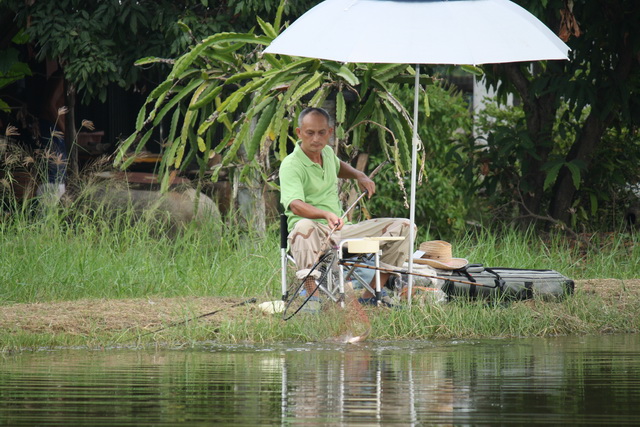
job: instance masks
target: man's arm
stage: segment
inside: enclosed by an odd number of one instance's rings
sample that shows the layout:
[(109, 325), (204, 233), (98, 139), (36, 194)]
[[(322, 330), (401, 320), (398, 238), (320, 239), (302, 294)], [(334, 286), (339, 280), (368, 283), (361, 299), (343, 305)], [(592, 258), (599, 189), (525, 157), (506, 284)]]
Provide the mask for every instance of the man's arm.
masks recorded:
[(288, 205), (291, 212), (301, 217), (311, 219), (325, 219), (331, 228), (335, 227), (339, 231), (345, 223), (340, 217), (333, 213), (315, 207), (299, 199), (295, 199)]
[(375, 184), (365, 173), (354, 168), (350, 165), (344, 161), (340, 161), (340, 167), (338, 177), (344, 179), (356, 179), (361, 190), (367, 191), (369, 199), (375, 192)]

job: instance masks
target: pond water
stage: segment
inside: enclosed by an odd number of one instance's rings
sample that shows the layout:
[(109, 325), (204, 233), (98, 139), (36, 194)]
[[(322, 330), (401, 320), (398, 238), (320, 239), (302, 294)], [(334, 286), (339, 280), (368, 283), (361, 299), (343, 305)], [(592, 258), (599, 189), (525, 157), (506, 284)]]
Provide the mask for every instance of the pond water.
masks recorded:
[(373, 342), (351, 345), (318, 344), (263, 346), (228, 346), (206, 345), (194, 350), (65, 350), (30, 352), (0, 356), (0, 425), (229, 425), (287, 425), (291, 424), (340, 425), (365, 424), (429, 425), (526, 424), (637, 424), (640, 416), (640, 335), (613, 335), (609, 336), (527, 339), (388, 342)]

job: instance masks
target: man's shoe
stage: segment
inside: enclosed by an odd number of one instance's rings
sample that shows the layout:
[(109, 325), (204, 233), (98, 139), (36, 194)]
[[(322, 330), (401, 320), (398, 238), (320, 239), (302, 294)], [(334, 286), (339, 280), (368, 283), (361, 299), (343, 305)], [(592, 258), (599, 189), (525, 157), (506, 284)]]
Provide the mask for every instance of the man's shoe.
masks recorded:
[(397, 306), (385, 290), (382, 290), (380, 299), (378, 304), (374, 296), (366, 298), (359, 298), (358, 301), (361, 305), (382, 306), (389, 308), (393, 308)]

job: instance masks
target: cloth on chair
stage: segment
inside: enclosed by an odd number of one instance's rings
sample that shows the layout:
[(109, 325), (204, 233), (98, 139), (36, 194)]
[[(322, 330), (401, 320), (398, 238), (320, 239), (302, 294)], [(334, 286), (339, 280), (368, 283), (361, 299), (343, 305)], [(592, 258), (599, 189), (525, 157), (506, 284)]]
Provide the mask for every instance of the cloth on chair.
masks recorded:
[[(330, 232), (330, 228), (326, 225), (309, 219), (300, 219), (295, 225), (288, 238), (291, 253), (299, 269), (310, 268), (316, 261), (326, 239)], [(409, 236), (410, 223), (407, 219), (395, 218), (377, 218), (354, 224), (347, 224), (343, 226), (342, 230), (333, 232), (331, 239), (333, 244), (344, 239), (364, 237), (405, 237)], [(380, 260), (382, 268), (396, 268), (408, 259), (409, 250), (408, 245), (408, 239), (403, 240), (382, 241), (380, 246), (382, 253)]]

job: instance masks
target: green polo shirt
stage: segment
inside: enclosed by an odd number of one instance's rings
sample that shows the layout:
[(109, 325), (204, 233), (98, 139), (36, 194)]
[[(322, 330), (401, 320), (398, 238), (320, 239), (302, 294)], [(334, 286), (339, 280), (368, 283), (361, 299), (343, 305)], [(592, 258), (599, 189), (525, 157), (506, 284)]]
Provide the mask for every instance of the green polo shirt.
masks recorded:
[[(281, 164), (279, 172), (280, 178), (281, 196), (280, 200), (285, 209), (288, 220), (288, 231), (292, 230), (294, 226), (302, 217), (293, 214), (288, 206), (292, 201), (298, 199), (315, 207), (342, 216), (342, 210), (339, 200), (337, 182), (340, 166), (340, 162), (330, 146), (325, 146), (322, 152), (323, 165), (312, 162), (297, 143), (293, 152), (286, 157)], [(326, 224), (326, 220), (318, 218), (318, 221)]]

